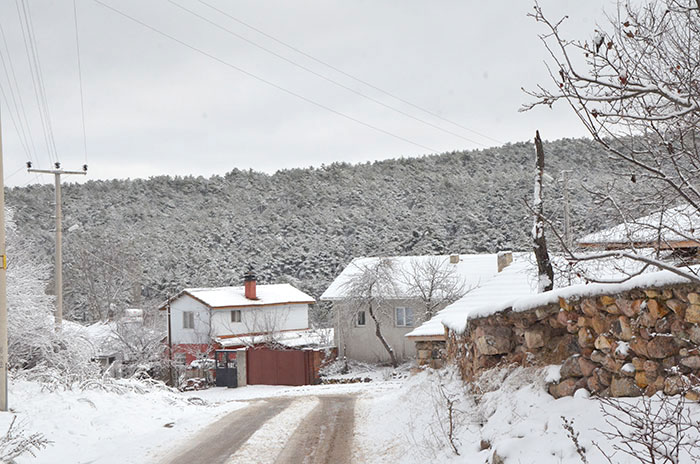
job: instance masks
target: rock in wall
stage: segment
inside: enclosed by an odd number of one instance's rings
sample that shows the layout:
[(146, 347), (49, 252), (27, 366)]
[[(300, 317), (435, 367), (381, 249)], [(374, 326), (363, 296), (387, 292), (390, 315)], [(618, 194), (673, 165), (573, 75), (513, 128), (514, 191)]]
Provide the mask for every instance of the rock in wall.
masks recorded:
[(613, 295), (596, 295), (534, 308), (523, 312), (506, 310), (487, 317), (470, 320), (464, 333), (448, 332), (446, 354), (448, 360), (458, 365), (464, 379), (471, 380), (487, 369), (505, 364), (536, 365), (561, 364), (560, 380), (549, 387), (550, 393), (556, 397), (571, 395), (581, 387), (596, 395), (618, 397), (648, 395), (661, 391), (672, 396), (681, 392), (692, 399), (698, 399), (697, 387), (700, 381), (700, 287), (686, 284), (659, 288), (637, 289)]

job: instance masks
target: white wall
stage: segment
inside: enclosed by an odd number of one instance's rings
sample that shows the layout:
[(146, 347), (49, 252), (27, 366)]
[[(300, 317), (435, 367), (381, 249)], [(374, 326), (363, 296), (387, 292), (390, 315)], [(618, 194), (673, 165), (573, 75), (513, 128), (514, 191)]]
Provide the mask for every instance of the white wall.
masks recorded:
[[(210, 324), (210, 313), (209, 308), (186, 294), (171, 303), (171, 335), (173, 344), (206, 344), (215, 336), (287, 330), (302, 330), (308, 328), (308, 304), (300, 304), (235, 308), (241, 310), (241, 323), (231, 322), (231, 309), (216, 309), (212, 311)], [(194, 317), (195, 329), (183, 329), (183, 315), (184, 311), (191, 311), (195, 313)]]
[[(337, 301), (333, 303), (333, 307), (336, 312), (336, 319), (334, 337), (339, 350), (339, 355), (360, 361), (373, 363), (380, 362), (387, 362), (391, 359), (385, 348), (376, 336), (375, 329), (375, 323), (366, 311), (366, 325), (358, 327), (355, 322), (356, 318), (357, 306), (347, 301)], [(381, 331), (385, 339), (393, 349), (398, 361), (403, 361), (414, 358), (417, 354), (414, 342), (404, 336), (420, 324), (424, 316), (424, 307), (413, 300), (393, 300), (385, 302), (386, 309), (380, 312)], [(414, 325), (410, 327), (397, 327), (394, 318), (394, 307), (409, 307), (414, 309)]]
[[(173, 344), (204, 344), (208, 343), (210, 339), (209, 320), (209, 311), (207, 307), (188, 295), (184, 295), (171, 303), (170, 311), (171, 315), (171, 335)], [(183, 328), (183, 312), (192, 311), (195, 313), (194, 318), (195, 329), (187, 329)]]
[[(214, 309), (212, 317), (212, 331), (216, 336), (223, 335), (232, 335), (250, 333), (269, 332), (285, 330), (300, 330), (308, 328), (308, 304), (294, 304), (292, 305), (284, 305), (253, 307), (246, 307), (230, 309)], [(241, 322), (237, 323), (231, 322), (231, 312), (235, 309), (241, 310)]]

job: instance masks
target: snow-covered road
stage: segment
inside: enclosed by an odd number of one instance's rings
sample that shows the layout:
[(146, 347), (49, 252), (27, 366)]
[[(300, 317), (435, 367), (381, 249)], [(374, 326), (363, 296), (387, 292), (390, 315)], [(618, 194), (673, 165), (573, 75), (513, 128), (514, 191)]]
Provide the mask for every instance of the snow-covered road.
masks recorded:
[(313, 464), (349, 462), (352, 451), (352, 445), (355, 397), (349, 394), (333, 396), (310, 396), (269, 398), (255, 402), (249, 407), (233, 412), (207, 427), (190, 440), (161, 460), (160, 464), (291, 464), (304, 463)]

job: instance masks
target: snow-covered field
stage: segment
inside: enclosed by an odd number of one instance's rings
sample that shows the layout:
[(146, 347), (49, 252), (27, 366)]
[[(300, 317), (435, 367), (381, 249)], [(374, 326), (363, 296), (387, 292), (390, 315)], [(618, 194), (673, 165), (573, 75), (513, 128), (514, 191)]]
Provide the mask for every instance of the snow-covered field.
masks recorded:
[[(546, 393), (545, 380), (553, 369), (516, 369), (494, 370), (479, 385), (483, 392), (478, 395), (467, 394), (463, 384), (449, 371), (425, 371), (409, 378), (397, 389), (370, 395), (357, 403), (356, 418), (356, 444), (361, 448), (366, 462), (387, 463), (398, 462), (408, 464), (429, 462), (452, 463), (491, 463), (495, 451), (506, 463), (524, 463), (581, 464), (582, 460), (563, 426), (563, 417), (573, 421), (580, 443), (585, 449), (588, 462), (594, 464), (609, 462), (594, 445), (595, 441), (609, 455), (613, 455), (612, 443), (604, 438), (596, 429), (610, 430), (606, 423), (598, 400), (589, 398), (588, 393), (581, 389), (574, 397), (555, 399)], [(455, 443), (459, 456), (453, 452), (447, 439), (447, 411), (445, 397), (455, 400), (454, 409)], [(640, 462), (618, 452), (611, 461), (622, 464)], [(695, 418), (699, 416), (700, 408), (697, 404), (686, 404)], [(636, 405), (642, 400), (636, 398), (624, 400), (625, 404)], [(439, 384), (443, 385), (444, 396), (435, 388)], [(679, 462), (693, 462), (686, 457)]]
[(162, 453), (172, 446), (173, 442), (181, 440), (224, 414), (245, 406), (242, 402), (224, 402), (201, 405), (189, 403), (184, 395), (165, 390), (158, 390), (147, 393), (137, 393), (129, 392), (121, 394), (91, 390), (55, 391), (42, 391), (40, 384), (17, 380), (9, 385), (9, 401), (11, 413), (0, 413), (0, 430), (5, 431), (9, 425), (13, 416), (17, 416), (16, 426), (20, 425), (29, 433), (39, 432), (52, 442), (44, 449), (36, 453), (36, 457), (25, 455), (17, 459), (17, 463), (128, 463), (149, 462), (151, 457)]
[[(478, 384), (480, 394), (471, 394), (450, 370), (426, 370), (410, 376), (406, 367), (395, 371), (387, 367), (370, 370), (368, 366), (354, 366), (356, 370), (340, 377), (371, 377), (372, 382), (295, 387), (273, 386), (251, 386), (235, 389), (217, 388), (196, 392), (180, 393), (157, 388), (145, 393), (113, 393), (93, 390), (45, 391), (36, 383), (17, 381), (11, 382), (10, 403), (13, 412), (0, 414), (0, 426), (6, 429), (14, 415), (27, 432), (44, 434), (52, 443), (34, 458), (25, 454), (17, 463), (154, 463), (223, 415), (249, 405), (251, 400), (274, 397), (297, 398), (284, 410), (262, 426), (237, 453), (239, 463), (270, 445), (280, 450), (291, 434), (324, 395), (352, 395), (356, 397), (353, 448), (354, 461), (363, 463), (490, 462), (495, 452), (508, 463), (551, 463), (578, 464), (582, 462), (563, 425), (562, 416), (573, 420), (589, 463), (607, 462), (594, 445), (595, 440), (609, 454), (612, 446), (595, 429), (607, 427), (598, 402), (580, 391), (575, 397), (555, 399), (546, 393), (545, 379), (553, 369), (526, 369), (494, 370)], [(454, 444), (460, 455), (455, 454), (447, 440), (446, 399), (454, 400)], [(621, 464), (638, 462), (618, 454), (613, 461)], [(700, 408), (694, 404), (689, 406), (697, 418)], [(628, 404), (637, 404), (640, 399), (630, 399)]]

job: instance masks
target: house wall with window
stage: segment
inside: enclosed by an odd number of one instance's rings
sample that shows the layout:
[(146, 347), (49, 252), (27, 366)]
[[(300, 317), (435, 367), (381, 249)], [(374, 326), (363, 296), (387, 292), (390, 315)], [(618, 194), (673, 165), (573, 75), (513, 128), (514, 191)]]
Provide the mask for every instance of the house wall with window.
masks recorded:
[(308, 304), (287, 304), (281, 305), (242, 307), (227, 309), (212, 309), (212, 332), (215, 337), (226, 335), (233, 335), (290, 330), (302, 330), (308, 328)]
[[(338, 330), (335, 331), (335, 342), (341, 356), (365, 362), (389, 362), (390, 358), (386, 350), (377, 337), (375, 323), (367, 311), (360, 310), (350, 303), (341, 300), (333, 302), (333, 307), (336, 312)], [(424, 307), (415, 299), (388, 300), (381, 312), (380, 322), (382, 334), (393, 349), (399, 361), (407, 360), (416, 356), (415, 344), (404, 336), (422, 322), (424, 315)]]
[(208, 307), (195, 299), (185, 295), (183, 297), (175, 300), (170, 304), (171, 324), (171, 340), (174, 345), (191, 344), (207, 344), (211, 338), (210, 334), (209, 311)]
[(302, 330), (308, 328), (308, 304), (291, 304), (262, 306), (240, 307), (228, 309), (210, 309), (199, 301), (186, 294), (172, 302), (170, 309), (171, 313), (171, 336), (173, 345), (194, 345), (207, 344), (213, 338), (224, 335), (235, 335), (264, 332), (271, 332), (289, 330)]

